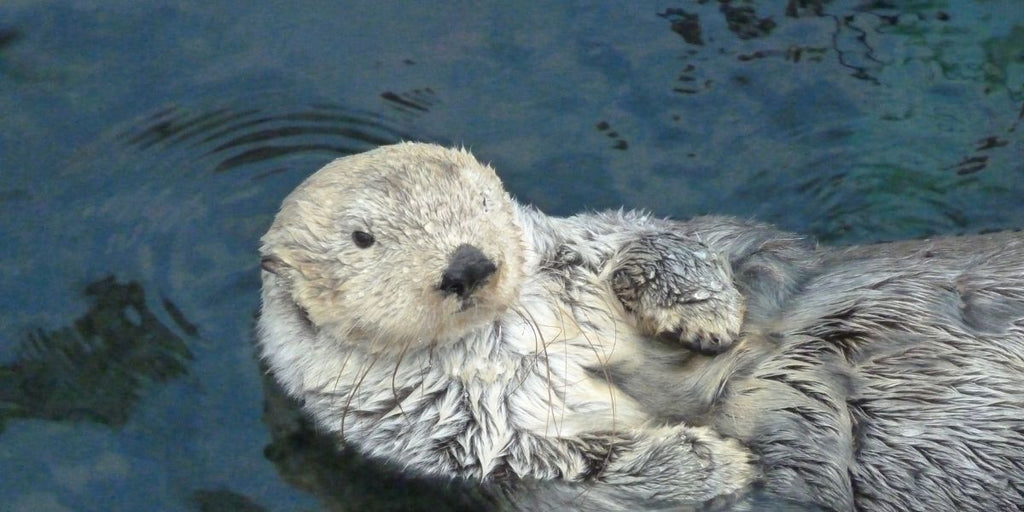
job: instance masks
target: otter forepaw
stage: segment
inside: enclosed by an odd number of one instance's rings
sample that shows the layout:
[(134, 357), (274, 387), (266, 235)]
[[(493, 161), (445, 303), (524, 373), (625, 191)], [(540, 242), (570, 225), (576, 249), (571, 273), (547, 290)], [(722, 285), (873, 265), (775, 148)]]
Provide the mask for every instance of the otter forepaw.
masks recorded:
[(737, 332), (714, 333), (701, 331), (694, 334), (687, 334), (677, 329), (672, 331), (665, 331), (658, 333), (657, 337), (665, 341), (678, 343), (690, 350), (709, 355), (715, 355), (726, 351), (733, 345), (735, 340), (738, 336)]
[(744, 312), (744, 300), (732, 282), (730, 264), (698, 240), (685, 238), (669, 233), (658, 233), (643, 236), (624, 247), (614, 261), (611, 274), (612, 289), (627, 311), (634, 315), (641, 331), (665, 340), (678, 342), (691, 350), (712, 354), (720, 353), (731, 347), (739, 334)]
[(677, 425), (648, 428), (628, 433), (625, 439), (615, 445), (616, 455), (609, 458), (599, 478), (606, 483), (628, 485), (631, 491), (647, 499), (701, 503), (725, 494), (738, 492), (757, 480), (758, 473), (756, 456), (736, 440), (725, 438), (705, 427)]

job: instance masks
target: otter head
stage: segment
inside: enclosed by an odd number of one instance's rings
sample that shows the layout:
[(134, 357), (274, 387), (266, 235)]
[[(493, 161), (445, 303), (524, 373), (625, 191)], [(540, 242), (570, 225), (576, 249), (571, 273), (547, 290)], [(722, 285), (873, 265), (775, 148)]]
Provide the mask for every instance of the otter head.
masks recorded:
[(515, 206), (492, 169), (477, 162), (469, 152), (420, 143), (402, 143), (335, 160), (307, 179), (286, 198), (268, 233), (261, 239), (264, 286), (279, 287), (309, 327), (342, 343), (357, 343), (372, 351), (403, 351), (414, 344), (458, 339), (474, 329), (494, 321), (515, 299), (523, 277), (524, 237), (516, 218)]

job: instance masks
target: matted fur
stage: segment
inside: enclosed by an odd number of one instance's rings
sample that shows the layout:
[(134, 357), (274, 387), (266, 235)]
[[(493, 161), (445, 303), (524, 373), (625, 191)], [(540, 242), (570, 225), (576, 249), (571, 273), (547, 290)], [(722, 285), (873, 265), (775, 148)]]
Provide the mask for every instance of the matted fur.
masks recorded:
[[(742, 487), (759, 476), (768, 494), (833, 510), (1012, 510), (1024, 502), (1024, 237), (1017, 233), (840, 249), (818, 249), (801, 238), (758, 224), (715, 216), (670, 223), (627, 211), (557, 219), (518, 205), (506, 196), (492, 172), (461, 151), (411, 144), (336, 161), (289, 198), (263, 243), (273, 272), (264, 272), (264, 305), (259, 332), (263, 354), (278, 380), (312, 412), (319, 426), (366, 453), (397, 462), (418, 473), (490, 480), (505, 476), (552, 480), (551, 484), (516, 484), (523, 507), (583, 506), (623, 508), (695, 503)], [(699, 242), (727, 260), (746, 311), (742, 331), (730, 351), (711, 357), (650, 336), (667, 326), (641, 322), (621, 304), (671, 304), (686, 294), (661, 285), (677, 271), (650, 253), (661, 276), (647, 299), (636, 301), (611, 288), (619, 255), (645, 236), (667, 231)], [(474, 243), (501, 265), (477, 310), (433, 298), (448, 252), (461, 243)], [(351, 230), (369, 226), (416, 248), (393, 251), (387, 265), (346, 244)], [(400, 201), (374, 202), (364, 197), (366, 175), (395, 173), (395, 169), (413, 170)], [(682, 317), (699, 325), (691, 332), (730, 332), (729, 320)], [(446, 187), (455, 187), (456, 214), (445, 203)], [(489, 208), (468, 207), (481, 196), (490, 197)], [(670, 253), (684, 246), (648, 244)], [(360, 287), (344, 288), (357, 271)], [(755, 511), (762, 501), (739, 504)]]
[[(708, 428), (662, 422), (610, 382), (605, 368), (635, 356), (635, 349), (645, 343), (612, 291), (609, 260), (647, 225), (658, 223), (640, 214), (615, 213), (555, 220), (513, 202), (491, 169), (476, 162), (467, 152), (423, 144), (402, 144), (336, 160), (290, 194), (263, 241), (263, 310), (257, 327), (263, 357), (286, 391), (300, 400), (321, 428), (366, 454), (395, 462), (414, 473), (479, 479), (555, 479), (580, 485), (576, 493), (611, 487), (637, 504), (695, 504), (744, 487), (755, 479), (753, 456), (736, 441), (722, 438)], [(451, 254), (468, 243), (496, 263), (497, 272), (464, 301), (438, 289)], [(352, 231), (370, 232), (377, 242), (363, 249), (352, 241)]]
[[(698, 231), (711, 247), (730, 255), (738, 285), (748, 301), (743, 335), (732, 350), (713, 358), (696, 355), (681, 363), (649, 355), (612, 369), (613, 380), (631, 395), (643, 398), (646, 408), (672, 418), (713, 426), (721, 434), (740, 439), (760, 457), (766, 492), (831, 510), (902, 511), (975, 511), (1018, 510), (1024, 503), (1024, 235), (1015, 232), (815, 251), (780, 234), (768, 235), (762, 227), (710, 216), (680, 224), (682, 232)], [(655, 355), (676, 350), (652, 343), (648, 349)]]

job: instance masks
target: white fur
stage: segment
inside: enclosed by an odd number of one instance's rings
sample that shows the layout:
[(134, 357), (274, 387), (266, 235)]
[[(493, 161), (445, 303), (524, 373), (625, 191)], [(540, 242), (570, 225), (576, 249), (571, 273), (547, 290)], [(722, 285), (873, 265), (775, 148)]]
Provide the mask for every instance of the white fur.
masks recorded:
[[(746, 486), (754, 477), (750, 453), (700, 426), (656, 426), (639, 404), (600, 376), (614, 361), (636, 357), (645, 340), (628, 321), (608, 285), (607, 263), (630, 234), (651, 221), (641, 214), (605, 214), (556, 219), (513, 203), (490, 168), (477, 164), (467, 152), (420, 144), (401, 144), (334, 161), (291, 194), (264, 240), (263, 254), (279, 266), (263, 275), (263, 307), (257, 330), (263, 357), (288, 393), (302, 400), (319, 427), (366, 454), (395, 462), (416, 473), (489, 479), (501, 468), (521, 477), (617, 485), (643, 499), (696, 503)], [(435, 289), (450, 252), (461, 243), (471, 243), (498, 262), (499, 270), (469, 309), (461, 309)], [(352, 229), (373, 230), (380, 243), (368, 249), (353, 249), (347, 237)], [(562, 265), (559, 251), (569, 245), (581, 264)]]

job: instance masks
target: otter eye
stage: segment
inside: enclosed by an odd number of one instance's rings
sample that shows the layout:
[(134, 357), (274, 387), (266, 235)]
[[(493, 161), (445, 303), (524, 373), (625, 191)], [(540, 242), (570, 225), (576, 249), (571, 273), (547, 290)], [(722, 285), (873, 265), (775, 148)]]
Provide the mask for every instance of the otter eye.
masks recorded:
[(375, 238), (370, 234), (366, 232), (360, 231), (354, 231), (351, 236), (353, 241), (357, 247), (362, 248), (367, 248), (374, 244)]

